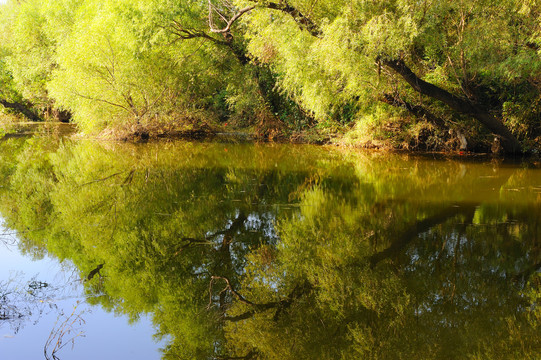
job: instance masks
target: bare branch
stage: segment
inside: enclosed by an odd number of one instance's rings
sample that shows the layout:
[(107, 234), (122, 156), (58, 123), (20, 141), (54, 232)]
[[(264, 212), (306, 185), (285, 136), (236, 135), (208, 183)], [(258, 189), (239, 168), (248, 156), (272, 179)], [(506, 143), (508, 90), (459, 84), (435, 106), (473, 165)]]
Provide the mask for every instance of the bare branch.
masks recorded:
[[(61, 319), (60, 315), (46, 342), (44, 348), (44, 355), (47, 360), (59, 360), (57, 355), (59, 351), (63, 349), (66, 345), (70, 344), (74, 346), (76, 338), (80, 337), (84, 337), (84, 333), (79, 328), (86, 323), (82, 317), (84, 311), (78, 314), (76, 313), (77, 307), (75, 305), (73, 312), (67, 317), (64, 320), (61, 324), (58, 323)], [(78, 301), (77, 305), (79, 305)]]
[[(209, 23), (210, 31), (214, 33), (218, 33), (223, 34), (229, 33), (234, 22), (238, 20), (242, 15), (252, 10), (257, 6), (249, 6), (244, 8), (240, 10), (232, 17), (228, 20), (226, 20), (225, 16), (218, 11), (214, 7), (209, 0)], [(213, 10), (218, 13), (223, 20), (227, 22), (226, 26), (222, 29), (215, 28), (212, 16)]]
[(170, 26), (173, 28), (172, 33), (182, 39), (187, 40), (185, 39), (203, 38), (214, 42), (218, 44), (224, 45), (228, 45), (228, 43), (222, 40), (217, 39), (211, 36), (205, 32), (200, 30), (184, 28), (180, 22), (173, 20), (173, 24)]

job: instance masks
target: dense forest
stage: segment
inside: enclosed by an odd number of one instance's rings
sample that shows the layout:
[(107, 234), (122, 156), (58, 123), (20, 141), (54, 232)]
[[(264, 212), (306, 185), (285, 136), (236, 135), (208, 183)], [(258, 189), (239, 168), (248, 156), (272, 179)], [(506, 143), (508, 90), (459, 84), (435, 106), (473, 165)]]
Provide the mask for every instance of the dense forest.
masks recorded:
[(487, 151), (513, 153), (538, 150), (541, 142), (541, 3), (537, 0), (414, 0), (355, 1), (331, 0), (221, 0), (195, 1), (150, 0), (8, 0), (0, 9), (0, 111), (36, 120), (58, 120), (75, 122), (81, 132), (120, 137), (137, 134), (145, 138), (203, 129), (245, 129), (265, 138), (292, 138), (302, 132), (316, 135), (341, 133), (343, 142), (368, 146), (383, 143), (405, 148)]

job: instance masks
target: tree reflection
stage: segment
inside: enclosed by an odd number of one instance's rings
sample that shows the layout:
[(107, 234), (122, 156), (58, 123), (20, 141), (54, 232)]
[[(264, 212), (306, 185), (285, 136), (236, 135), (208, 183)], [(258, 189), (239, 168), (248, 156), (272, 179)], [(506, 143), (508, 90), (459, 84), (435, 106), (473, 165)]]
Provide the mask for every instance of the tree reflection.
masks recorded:
[[(252, 317), (242, 323), (225, 326), (232, 345), (242, 345), (233, 350), (236, 356), (256, 352), (263, 359), (361, 358), (535, 358), (540, 354), (539, 323), (539, 276), (533, 273), (539, 260), (539, 205), (507, 206), (501, 203), (476, 205), (468, 203), (454, 203), (449, 205), (423, 201), (386, 201), (384, 206), (377, 202), (351, 201), (351, 197), (367, 199), (365, 190), (345, 196), (330, 189), (315, 187), (304, 194), (300, 215), (278, 223), (281, 239), (274, 264), (280, 266), (273, 275), (256, 261), (251, 264), (254, 275), (246, 277), (245, 292), (257, 298), (273, 298), (275, 288), (286, 288), (302, 279), (310, 284), (312, 291), (288, 310), (287, 322), (280, 322), (273, 313)], [(246, 303), (236, 303), (236, 313), (246, 312)]]
[(15, 335), (23, 328), (30, 323), (37, 323), (44, 315), (60, 313), (60, 310), (56, 304), (59, 300), (64, 298), (69, 295), (73, 283), (69, 281), (65, 284), (59, 285), (40, 280), (37, 275), (29, 279), (24, 279), (23, 273), (11, 275), (9, 279), (4, 281), (0, 281), (0, 328), (10, 328)]
[(185, 143), (138, 146), (101, 145), (88, 143), (57, 144), (37, 140), (10, 146), (11, 166), (3, 164), (2, 171), (9, 185), (2, 189), (0, 207), (9, 227), (20, 232), (22, 249), (39, 256), (45, 249), (60, 259), (70, 259), (77, 267), (91, 302), (135, 320), (143, 313), (150, 313), (160, 335), (170, 339), (163, 358), (212, 359), (497, 358), (534, 358), (540, 353), (539, 320), (540, 206), (532, 199), (538, 179), (525, 170), (491, 164), (445, 163), (387, 155), (330, 152), (320, 148), (234, 145)]

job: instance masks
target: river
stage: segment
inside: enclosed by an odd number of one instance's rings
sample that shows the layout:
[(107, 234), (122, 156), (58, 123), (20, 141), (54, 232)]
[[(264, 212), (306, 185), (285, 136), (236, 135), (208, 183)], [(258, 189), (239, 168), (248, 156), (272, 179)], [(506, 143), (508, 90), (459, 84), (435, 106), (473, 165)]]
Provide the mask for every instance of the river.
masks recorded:
[(2, 359), (224, 359), (534, 359), (541, 357), (540, 319), (541, 277), (541, 164), (531, 161), (508, 161), (486, 158), (448, 158), (435, 155), (406, 155), (287, 144), (258, 144), (230, 141), (198, 142), (169, 142), (134, 144), (37, 136), (5, 139), (0, 144), (0, 214), (3, 220), (0, 250), (0, 351)]

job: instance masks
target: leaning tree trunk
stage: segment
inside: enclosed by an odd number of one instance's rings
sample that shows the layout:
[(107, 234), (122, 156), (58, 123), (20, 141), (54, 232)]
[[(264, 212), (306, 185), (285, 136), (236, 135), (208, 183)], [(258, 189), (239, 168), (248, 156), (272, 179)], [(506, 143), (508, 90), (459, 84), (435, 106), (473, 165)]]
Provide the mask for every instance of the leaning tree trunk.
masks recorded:
[[(521, 152), (521, 146), (519, 142), (507, 127), (480, 105), (474, 104), (447, 91), (421, 79), (405, 64), (403, 60), (391, 59), (380, 59), (383, 64), (395, 72), (399, 75), (418, 92), (443, 102), (456, 112), (473, 117), (481, 123), (488, 129), (500, 138), (501, 146), (506, 153), (517, 153)], [(304, 14), (284, 0), (277, 2), (258, 0), (249, 0), (252, 2), (267, 8), (281, 11), (290, 15), (301, 29), (308, 31), (313, 37), (322, 37), (322, 32), (320, 27)]]
[(521, 146), (519, 142), (507, 127), (499, 120), (493, 116), (485, 109), (464, 99), (452, 94), (445, 90), (421, 79), (407, 66), (403, 60), (382, 60), (383, 64), (398, 74), (416, 91), (444, 103), (457, 112), (462, 114), (471, 116), (477, 120), (493, 133), (499, 137), (504, 151), (511, 154), (521, 152)]
[(15, 102), (11, 102), (1, 99), (0, 100), (0, 105), (1, 105), (6, 108), (14, 111), (23, 115), (32, 121), (41, 121), (43, 120), (28, 107), (21, 103)]

